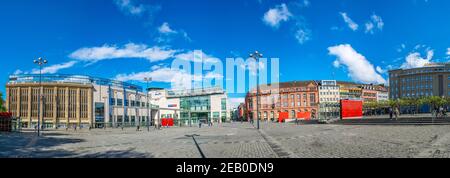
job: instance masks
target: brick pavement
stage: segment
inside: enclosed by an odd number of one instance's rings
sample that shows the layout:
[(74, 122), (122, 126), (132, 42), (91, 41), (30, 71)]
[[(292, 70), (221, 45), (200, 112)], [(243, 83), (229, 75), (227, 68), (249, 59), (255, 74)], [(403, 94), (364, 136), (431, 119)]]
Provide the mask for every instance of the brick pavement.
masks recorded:
[(194, 127), (166, 128), (160, 130), (142, 131), (136, 132), (134, 128), (130, 128), (123, 130), (119, 129), (68, 131), (63, 130), (57, 131), (44, 131), (44, 137), (36, 138), (34, 133), (24, 133), (0, 134), (0, 157), (94, 157), (171, 158), (200, 158), (201, 156), (192, 138), (185, 135), (198, 134), (195, 138), (206, 158), (293, 158), (297, 157), (306, 158), (374, 157), (449, 157), (450, 149), (450, 125), (403, 126), (325, 125), (298, 125), (287, 123), (282, 124), (262, 122), (261, 131), (257, 131), (253, 126), (247, 123), (232, 123), (199, 128)]

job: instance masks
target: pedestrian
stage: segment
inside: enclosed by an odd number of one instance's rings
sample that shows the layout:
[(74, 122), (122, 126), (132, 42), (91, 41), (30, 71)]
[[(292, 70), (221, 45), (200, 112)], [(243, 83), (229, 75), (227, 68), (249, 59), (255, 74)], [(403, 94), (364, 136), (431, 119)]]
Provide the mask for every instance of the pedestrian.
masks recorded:
[(201, 124), (201, 120), (197, 121), (199, 122), (199, 128), (201, 128), (202, 122)]
[(398, 107), (396, 107), (394, 112), (395, 114), (395, 120), (398, 120), (399, 115), (399, 111)]
[(389, 109), (390, 120), (394, 119), (393, 118), (393, 111), (392, 107), (390, 108)]

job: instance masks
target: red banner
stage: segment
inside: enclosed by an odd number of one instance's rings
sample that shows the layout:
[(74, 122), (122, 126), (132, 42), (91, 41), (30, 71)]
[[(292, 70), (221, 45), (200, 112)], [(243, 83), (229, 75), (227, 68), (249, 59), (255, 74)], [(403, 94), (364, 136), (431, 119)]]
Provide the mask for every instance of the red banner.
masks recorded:
[(174, 126), (174, 122), (173, 118), (162, 118), (161, 121), (161, 125), (164, 126)]
[(363, 116), (363, 103), (362, 101), (352, 100), (341, 100), (341, 119), (361, 119)]
[(297, 119), (306, 120), (310, 120), (311, 118), (311, 113), (309, 112), (297, 112)]
[(289, 113), (287, 112), (279, 112), (279, 121), (280, 123), (284, 121), (284, 120), (289, 118)]

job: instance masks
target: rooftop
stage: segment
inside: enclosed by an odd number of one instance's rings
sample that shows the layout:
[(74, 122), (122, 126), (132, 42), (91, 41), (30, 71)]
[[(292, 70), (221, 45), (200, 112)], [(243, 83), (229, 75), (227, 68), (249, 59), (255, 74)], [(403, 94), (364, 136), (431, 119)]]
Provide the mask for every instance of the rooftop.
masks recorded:
[[(102, 78), (89, 76), (85, 75), (80, 75), (60, 74), (43, 74), (41, 79), (42, 83), (67, 83), (86, 84), (109, 85), (129, 89), (142, 91), (144, 89), (140, 86), (120, 81)], [(40, 78), (40, 74), (20, 74), (18, 75), (10, 75), (9, 78), (8, 84), (12, 84), (33, 83), (39, 83)]]

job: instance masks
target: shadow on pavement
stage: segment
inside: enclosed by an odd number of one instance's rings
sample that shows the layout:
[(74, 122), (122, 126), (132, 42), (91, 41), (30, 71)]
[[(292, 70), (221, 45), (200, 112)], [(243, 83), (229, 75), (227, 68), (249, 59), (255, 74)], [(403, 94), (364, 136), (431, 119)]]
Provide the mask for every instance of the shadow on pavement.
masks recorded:
[(114, 150), (96, 153), (80, 156), (80, 158), (154, 158), (154, 155), (148, 153), (144, 153), (136, 152), (132, 149), (127, 149), (129, 150)]
[[(49, 148), (65, 144), (78, 143), (85, 141), (80, 139), (57, 137), (47, 135), (43, 137), (36, 137), (36, 134), (32, 132), (26, 132), (24, 133), (0, 133), (0, 157), (12, 158), (19, 157), (27, 158), (30, 157), (63, 157), (72, 155), (71, 151), (59, 150), (46, 150)], [(56, 134), (59, 136), (62, 136), (66, 134)]]
[(40, 137), (36, 137), (36, 134), (32, 132), (25, 132), (21, 133), (0, 133), (0, 158), (62, 158), (66, 157), (75, 158), (153, 158), (154, 155), (147, 153), (140, 153), (133, 150), (135, 149), (121, 150), (113, 150), (107, 151), (88, 154), (82, 154), (69, 150), (52, 148), (52, 147), (68, 144), (73, 144), (85, 142), (84, 139), (67, 138), (63, 137), (70, 134), (49, 132)]

